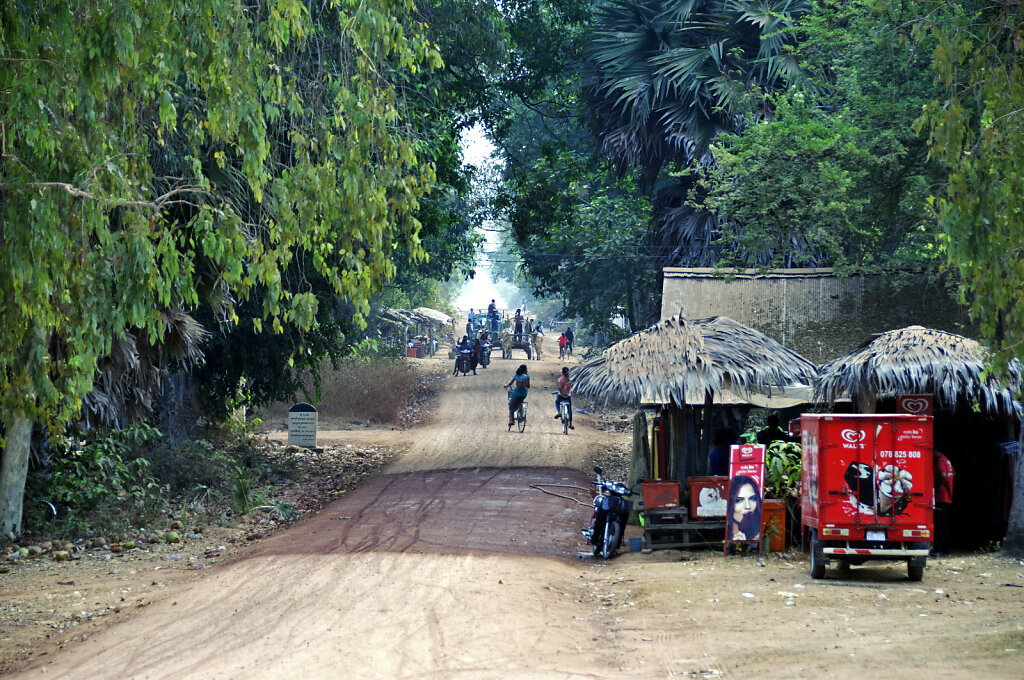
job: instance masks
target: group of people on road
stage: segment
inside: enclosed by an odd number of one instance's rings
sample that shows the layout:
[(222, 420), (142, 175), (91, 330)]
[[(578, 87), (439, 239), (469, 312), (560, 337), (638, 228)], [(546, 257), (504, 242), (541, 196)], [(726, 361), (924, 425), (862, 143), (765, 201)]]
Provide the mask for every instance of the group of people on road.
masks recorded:
[(489, 346), (489, 342), (488, 333), (485, 331), (471, 341), (470, 342), (468, 335), (464, 335), (460, 342), (456, 345), (455, 352), (455, 364), (452, 375), (457, 375), (460, 370), (460, 361), (464, 357), (468, 357), (468, 370), (472, 371), (473, 375), (477, 375), (476, 368), (482, 364), (484, 349)]
[[(510, 428), (515, 422), (515, 412), (527, 397), (530, 386), (530, 378), (526, 364), (521, 364), (510, 381), (502, 386), (506, 389), (511, 388), (508, 401), (509, 423)], [(572, 406), (571, 397), (572, 383), (569, 377), (569, 367), (562, 366), (561, 374), (557, 380), (557, 391), (555, 401), (556, 419), (561, 418), (561, 404), (566, 401), (568, 405), (568, 428), (574, 429), (572, 422)]]

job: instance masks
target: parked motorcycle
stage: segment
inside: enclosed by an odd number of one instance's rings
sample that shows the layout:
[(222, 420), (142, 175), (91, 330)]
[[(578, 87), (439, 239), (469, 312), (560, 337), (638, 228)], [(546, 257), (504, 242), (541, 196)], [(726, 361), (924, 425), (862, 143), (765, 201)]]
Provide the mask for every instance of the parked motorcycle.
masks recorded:
[(602, 470), (598, 465), (593, 469), (598, 476), (595, 482), (596, 492), (593, 501), (594, 512), (590, 527), (581, 530), (581, 534), (593, 547), (593, 554), (604, 559), (612, 558), (621, 544), (623, 533), (633, 504), (627, 497), (633, 495), (633, 491), (622, 483), (603, 479)]

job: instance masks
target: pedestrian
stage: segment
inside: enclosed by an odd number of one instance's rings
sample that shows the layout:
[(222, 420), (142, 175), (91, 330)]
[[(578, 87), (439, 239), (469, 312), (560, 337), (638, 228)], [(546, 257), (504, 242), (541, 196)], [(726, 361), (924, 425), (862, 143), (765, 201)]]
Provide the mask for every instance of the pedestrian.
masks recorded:
[(953, 466), (949, 460), (941, 451), (935, 450), (933, 454), (935, 497), (934, 520), (935, 540), (931, 554), (935, 557), (950, 557), (952, 545), (950, 526), (950, 518), (953, 495), (953, 480), (955, 473)]
[(729, 428), (721, 428), (715, 431), (713, 441), (714, 447), (710, 450), (708, 464), (709, 469), (708, 474), (712, 476), (728, 476), (731, 446), (735, 441), (735, 436), (733, 431)]
[(766, 420), (766, 427), (761, 430), (757, 433), (757, 443), (768, 446), (774, 441), (780, 440), (785, 442), (791, 441), (791, 437), (780, 427), (778, 414), (770, 414)]

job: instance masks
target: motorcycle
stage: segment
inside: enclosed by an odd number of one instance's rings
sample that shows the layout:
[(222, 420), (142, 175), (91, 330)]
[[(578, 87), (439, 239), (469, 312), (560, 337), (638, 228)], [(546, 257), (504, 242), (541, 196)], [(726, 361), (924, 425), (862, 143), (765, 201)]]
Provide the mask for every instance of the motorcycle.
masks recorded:
[(458, 350), (456, 368), (456, 372), (461, 371), (464, 376), (471, 370), (470, 365), (470, 358), (473, 352), (472, 349), (467, 348)]
[(594, 470), (598, 477), (593, 483), (596, 488), (596, 493), (593, 500), (594, 513), (589, 527), (581, 530), (581, 534), (593, 547), (593, 554), (604, 559), (611, 559), (620, 546), (623, 534), (633, 503), (627, 497), (633, 495), (633, 491), (622, 483), (603, 479), (602, 469), (595, 465)]
[(481, 344), (480, 361), (480, 365), (485, 368), (489, 365), (490, 361), (491, 351), (491, 345), (488, 341)]

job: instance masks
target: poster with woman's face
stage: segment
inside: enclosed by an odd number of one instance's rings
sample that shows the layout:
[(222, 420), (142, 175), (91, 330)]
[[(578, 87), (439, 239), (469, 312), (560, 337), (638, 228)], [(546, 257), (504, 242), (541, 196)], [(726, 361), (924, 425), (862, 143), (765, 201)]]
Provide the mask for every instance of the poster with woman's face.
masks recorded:
[(730, 452), (730, 476), (727, 510), (727, 541), (755, 541), (760, 539), (765, 455), (764, 445), (744, 444), (732, 446)]

